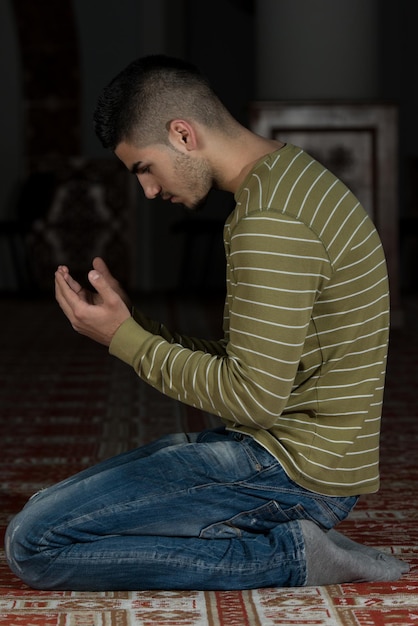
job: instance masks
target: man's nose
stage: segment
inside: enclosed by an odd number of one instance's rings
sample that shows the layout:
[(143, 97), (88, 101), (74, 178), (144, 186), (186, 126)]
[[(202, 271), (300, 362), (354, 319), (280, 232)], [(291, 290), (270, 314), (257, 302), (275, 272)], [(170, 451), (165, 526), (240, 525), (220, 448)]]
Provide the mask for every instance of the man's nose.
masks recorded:
[(147, 199), (153, 199), (155, 198), (159, 195), (160, 191), (160, 187), (156, 184), (152, 182), (149, 182), (145, 184), (144, 183), (140, 181), (142, 187), (145, 195)]

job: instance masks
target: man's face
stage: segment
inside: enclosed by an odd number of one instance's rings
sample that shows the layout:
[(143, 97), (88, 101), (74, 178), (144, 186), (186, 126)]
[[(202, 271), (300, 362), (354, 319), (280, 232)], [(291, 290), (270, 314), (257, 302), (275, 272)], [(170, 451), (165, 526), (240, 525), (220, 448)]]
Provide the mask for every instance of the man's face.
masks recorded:
[(213, 185), (213, 178), (208, 164), (204, 159), (184, 153), (165, 145), (152, 145), (142, 148), (123, 141), (117, 147), (115, 151), (116, 156), (123, 162), (129, 171), (137, 177), (147, 198), (152, 199), (159, 196), (174, 203), (180, 203), (190, 209), (196, 209), (204, 203), (209, 192)]

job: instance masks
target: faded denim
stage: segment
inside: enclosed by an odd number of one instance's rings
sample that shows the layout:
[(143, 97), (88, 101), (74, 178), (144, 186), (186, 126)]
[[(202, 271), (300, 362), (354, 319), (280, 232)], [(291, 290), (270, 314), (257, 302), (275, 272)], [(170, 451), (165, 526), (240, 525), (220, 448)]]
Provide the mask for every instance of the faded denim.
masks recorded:
[(34, 495), (9, 525), (6, 535), (6, 553), (10, 569), (31, 587), (42, 589), (103, 591), (108, 590), (183, 589), (227, 590), (267, 587), (303, 586), (306, 581), (305, 547), (298, 519), (311, 519), (325, 529), (329, 529), (345, 518), (356, 503), (357, 497), (340, 498), (320, 495), (301, 488), (287, 477), (280, 464), (270, 453), (248, 436), (217, 429), (195, 434), (181, 434), (166, 436), (153, 443), (105, 461)]

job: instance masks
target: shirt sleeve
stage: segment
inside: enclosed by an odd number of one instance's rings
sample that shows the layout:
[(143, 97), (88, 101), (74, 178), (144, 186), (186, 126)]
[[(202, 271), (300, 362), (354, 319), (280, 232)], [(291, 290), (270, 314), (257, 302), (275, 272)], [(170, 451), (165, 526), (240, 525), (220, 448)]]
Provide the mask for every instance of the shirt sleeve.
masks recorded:
[(147, 324), (144, 319), (131, 318), (124, 322), (115, 335), (110, 346), (110, 352), (133, 367), (139, 376), (164, 393), (174, 398), (220, 416), (230, 423), (261, 429), (269, 429), (285, 408), (293, 386), (305, 343), (314, 301), (330, 274), (330, 265), (321, 243), (307, 227), (297, 221), (261, 213), (256, 216), (251, 216), (241, 220), (230, 234), (227, 250), (227, 269), (228, 275), (225, 338), (215, 347), (170, 333), (164, 328)]

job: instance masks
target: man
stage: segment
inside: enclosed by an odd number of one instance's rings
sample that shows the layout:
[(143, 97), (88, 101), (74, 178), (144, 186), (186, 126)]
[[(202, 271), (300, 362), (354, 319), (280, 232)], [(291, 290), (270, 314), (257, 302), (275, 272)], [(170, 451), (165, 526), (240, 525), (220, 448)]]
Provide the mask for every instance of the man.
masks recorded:
[(11, 569), (31, 586), (46, 589), (98, 590), (123, 589), (240, 589), (267, 586), (298, 586), (360, 581), (396, 580), (409, 569), (402, 561), (351, 541), (333, 529), (352, 509), (360, 495), (376, 491), (379, 485), (379, 432), (388, 338), (389, 304), (385, 259), (377, 232), (361, 205), (344, 184), (301, 149), (255, 135), (232, 118), (198, 70), (185, 62), (160, 55), (135, 60), (104, 89), (95, 112), (95, 129), (103, 145), (113, 151), (139, 181), (148, 199), (159, 197), (195, 210), (213, 187), (234, 193), (237, 206), (225, 223), (224, 235), (227, 265), (227, 287), (223, 338), (218, 342), (181, 337), (136, 311), (102, 259), (95, 259), (88, 278), (95, 290), (83, 290), (64, 265), (56, 271), (56, 298), (75, 330), (109, 347), (109, 352), (133, 367), (140, 377), (167, 395), (220, 416), (226, 428), (195, 434), (176, 434), (104, 462), (34, 496), (7, 529), (6, 550)]

